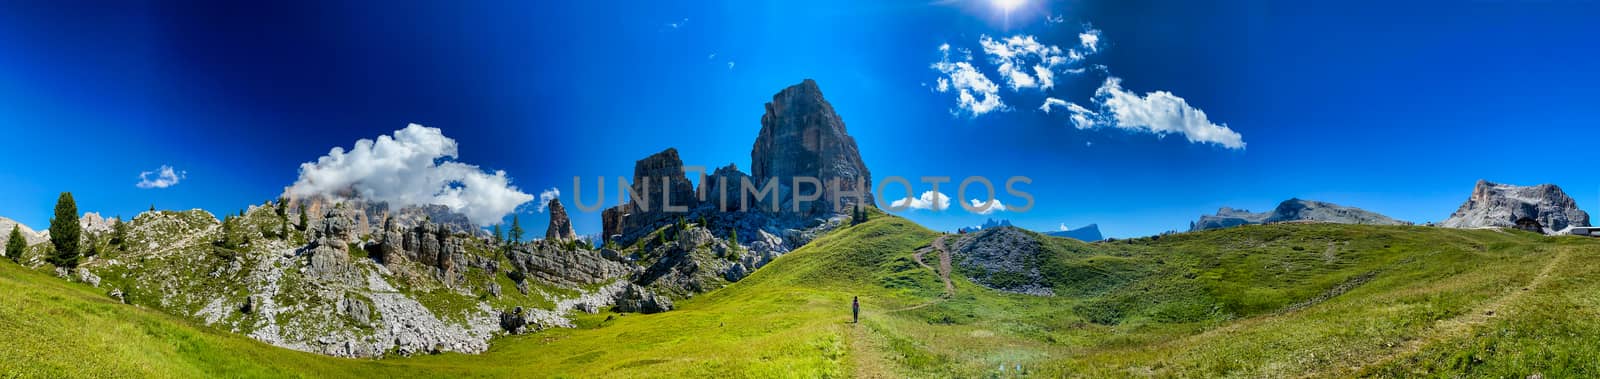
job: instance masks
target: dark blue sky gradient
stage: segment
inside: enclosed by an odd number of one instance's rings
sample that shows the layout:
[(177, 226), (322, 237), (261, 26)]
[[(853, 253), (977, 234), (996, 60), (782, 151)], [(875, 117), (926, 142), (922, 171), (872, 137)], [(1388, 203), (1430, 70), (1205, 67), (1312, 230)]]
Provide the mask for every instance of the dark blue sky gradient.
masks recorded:
[[(58, 192), (73, 191), (82, 210), (130, 216), (149, 207), (229, 212), (275, 197), (297, 177), (297, 166), (343, 146), (417, 123), (440, 128), (461, 145), (460, 161), (508, 172), (525, 193), (557, 186), (570, 204), (571, 177), (631, 175), (633, 160), (676, 146), (688, 164), (714, 167), (732, 162), (747, 170), (764, 102), (784, 87), (814, 77), (847, 124), (874, 176), (985, 176), (999, 184), (1012, 175), (1032, 176), (1033, 211), (992, 214), (1036, 230), (1096, 223), (1110, 236), (1134, 236), (1186, 228), (1189, 220), (1223, 205), (1262, 210), (1292, 196), (1354, 205), (1416, 222), (1443, 220), (1465, 199), (1475, 180), (1560, 184), (1585, 207), (1600, 205), (1600, 178), (1575, 164), (1594, 161), (1600, 81), (1600, 4), (1568, 1), (1382, 2), (1031, 2), (1006, 19), (985, 2), (870, 1), (516, 2), (270, 2), (246, 5), (211, 2), (66, 2), (11, 2), (0, 6), (0, 183), (0, 213), (42, 230)], [(1244, 136), (1243, 151), (1112, 129), (1075, 130), (1063, 115), (1038, 112), (1043, 93), (1001, 91), (1012, 110), (973, 117), (951, 115), (954, 96), (930, 91), (940, 43), (977, 50), (978, 36), (1034, 35), (1045, 43), (1073, 46), (1085, 23), (1103, 31), (1104, 50), (1087, 62), (1105, 65), (1131, 92), (1170, 91)], [(1053, 96), (1085, 104), (1106, 74), (1059, 75)], [(942, 213), (911, 211), (902, 213), (939, 230), (980, 223), (986, 218), (956, 209)], [(181, 184), (167, 189), (136, 189), (137, 174), (165, 164), (188, 172)], [(599, 232), (598, 212), (573, 215), (579, 233)], [(529, 206), (522, 219), (541, 232), (546, 219)], [(1045, 23), (1047, 13), (1065, 16), (1062, 24)], [(979, 66), (999, 80), (979, 54)]]

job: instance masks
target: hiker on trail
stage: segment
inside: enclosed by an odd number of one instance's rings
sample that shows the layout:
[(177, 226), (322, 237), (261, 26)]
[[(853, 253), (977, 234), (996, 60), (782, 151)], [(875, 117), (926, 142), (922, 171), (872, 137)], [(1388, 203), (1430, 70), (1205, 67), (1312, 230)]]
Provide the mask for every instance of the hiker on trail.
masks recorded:
[(859, 321), (860, 306), (858, 297), (853, 297), (852, 303), (852, 307), (853, 319), (852, 323), (858, 323)]

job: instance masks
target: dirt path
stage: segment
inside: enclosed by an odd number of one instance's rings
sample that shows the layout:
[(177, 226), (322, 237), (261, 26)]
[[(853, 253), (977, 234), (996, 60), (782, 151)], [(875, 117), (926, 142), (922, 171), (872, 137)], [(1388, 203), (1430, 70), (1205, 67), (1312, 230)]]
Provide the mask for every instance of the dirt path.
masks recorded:
[(1473, 309), (1467, 313), (1454, 318), (1437, 321), (1432, 328), (1425, 331), (1423, 336), (1409, 341), (1399, 349), (1377, 360), (1351, 368), (1340, 376), (1352, 374), (1361, 375), (1363, 370), (1415, 355), (1425, 347), (1471, 333), (1473, 328), (1487, 323), (1494, 318), (1502, 316), (1505, 308), (1528, 293), (1536, 290), (1548, 280), (1552, 271), (1566, 262), (1570, 252), (1564, 248), (1544, 266), (1535, 277), (1522, 287)]
[[(946, 236), (940, 236), (933, 241), (929, 247), (917, 250), (913, 256), (916, 263), (932, 271), (940, 277), (943, 282), (945, 289), (945, 297), (953, 296), (955, 291), (950, 277), (952, 270), (951, 257), (944, 243)], [(926, 263), (923, 259), (924, 254), (935, 249), (939, 255), (939, 268), (935, 268)]]
[(871, 330), (866, 324), (846, 324), (849, 341), (850, 356), (854, 367), (851, 377), (858, 378), (896, 378), (902, 376), (895, 374), (894, 368), (898, 365), (882, 353), (888, 350), (884, 338)]

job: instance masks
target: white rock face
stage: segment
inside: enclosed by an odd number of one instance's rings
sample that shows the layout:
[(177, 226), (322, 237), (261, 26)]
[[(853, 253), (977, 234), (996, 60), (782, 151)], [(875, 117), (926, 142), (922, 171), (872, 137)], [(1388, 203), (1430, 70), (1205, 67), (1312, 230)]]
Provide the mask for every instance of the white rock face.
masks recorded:
[(1468, 200), (1459, 209), (1440, 225), (1444, 227), (1457, 228), (1514, 227), (1518, 219), (1527, 218), (1537, 221), (1546, 234), (1555, 234), (1576, 226), (1590, 226), (1589, 215), (1578, 208), (1574, 200), (1553, 184), (1544, 184), (1533, 186), (1520, 186), (1494, 183), (1480, 180)]
[(44, 234), (35, 231), (27, 226), (8, 218), (0, 217), (0, 244), (9, 239), (13, 226), (20, 226), (20, 231), (25, 241), (30, 245), (46, 242), (48, 241), (48, 236)]

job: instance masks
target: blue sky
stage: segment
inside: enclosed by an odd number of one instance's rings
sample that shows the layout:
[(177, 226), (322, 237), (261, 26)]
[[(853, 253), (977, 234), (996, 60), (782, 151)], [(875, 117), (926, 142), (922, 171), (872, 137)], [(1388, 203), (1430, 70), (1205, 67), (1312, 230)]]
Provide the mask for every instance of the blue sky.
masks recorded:
[[(1599, 4), (1591, 2), (1179, 2), (1023, 2), (1007, 12), (991, 1), (823, 1), (570, 2), (474, 2), (448, 5), (419, 2), (275, 2), (253, 5), (223, 4), (23, 2), (0, 6), (0, 177), (0, 214), (43, 229), (59, 191), (73, 191), (81, 210), (129, 216), (151, 207), (229, 212), (275, 197), (299, 178), (300, 164), (415, 123), (437, 128), (459, 145), (457, 161), (504, 173), (529, 196), (557, 187), (571, 206), (571, 176), (630, 175), (635, 159), (675, 146), (688, 164), (716, 167), (732, 162), (747, 170), (764, 102), (784, 87), (813, 77), (845, 121), (875, 177), (983, 176), (1001, 184), (1008, 176), (1029, 176), (1036, 204), (1029, 212), (906, 211), (901, 213), (935, 229), (952, 229), (996, 216), (1035, 230), (1098, 223), (1109, 236), (1140, 236), (1178, 228), (1221, 205), (1264, 210), (1289, 197), (1332, 201), (1419, 222), (1442, 220), (1461, 204), (1478, 178), (1518, 184), (1556, 183), (1590, 209), (1600, 202), (1600, 178), (1575, 164), (1592, 161), (1600, 110), (1592, 90), (1600, 87)], [(1012, 89), (981, 40), (1019, 37), (1087, 56), (1051, 68), (1053, 87)], [(999, 88), (993, 94), (1008, 107), (980, 114), (960, 107), (954, 87), (939, 93), (937, 63), (961, 61), (961, 49), (972, 51), (970, 65)], [(166, 188), (139, 188), (139, 174), (169, 165), (182, 178)], [(1081, 105), (1098, 119), (1082, 130), (1065, 107), (1039, 110), (1047, 97)], [(1238, 134), (1242, 147), (1190, 139), (1213, 126)], [(530, 230), (542, 231), (546, 217), (529, 203), (519, 211)], [(579, 233), (599, 232), (598, 212), (573, 215)], [(1110, 77), (1118, 78), (1120, 101), (1096, 95)], [(1150, 133), (1175, 121), (1194, 127), (1189, 133)], [(1092, 49), (1081, 42), (1090, 29), (1100, 36)], [(1140, 110), (1168, 116), (1140, 124)]]

